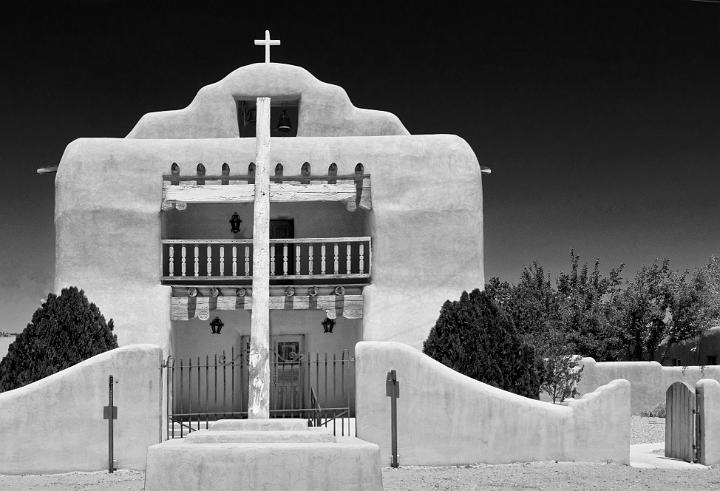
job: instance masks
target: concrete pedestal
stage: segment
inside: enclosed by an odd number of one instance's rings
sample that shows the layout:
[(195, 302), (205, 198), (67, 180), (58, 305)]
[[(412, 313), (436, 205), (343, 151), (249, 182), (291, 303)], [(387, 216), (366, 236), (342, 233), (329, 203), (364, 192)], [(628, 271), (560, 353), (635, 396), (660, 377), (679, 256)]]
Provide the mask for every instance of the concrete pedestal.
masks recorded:
[(248, 420), (221, 420), (212, 424), (209, 429), (193, 432), (184, 439), (172, 440), (148, 448), (145, 489), (149, 491), (170, 490), (244, 489), (251, 490), (382, 490), (379, 450), (377, 445), (349, 437), (335, 437), (325, 428), (309, 428), (305, 419), (282, 419)]

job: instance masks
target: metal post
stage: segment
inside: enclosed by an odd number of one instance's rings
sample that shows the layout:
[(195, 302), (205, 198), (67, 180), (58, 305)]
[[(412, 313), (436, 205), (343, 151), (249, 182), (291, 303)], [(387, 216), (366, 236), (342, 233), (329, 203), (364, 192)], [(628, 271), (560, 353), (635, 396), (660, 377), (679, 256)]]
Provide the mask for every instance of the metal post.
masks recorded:
[(395, 370), (392, 370), (387, 373), (386, 382), (386, 396), (390, 397), (391, 401), (391, 452), (392, 454), (391, 467), (396, 468), (399, 466), (398, 462), (397, 445), (397, 399), (399, 396), (399, 383), (397, 379)]
[(103, 417), (108, 420), (108, 472), (113, 473), (115, 469), (113, 450), (114, 445), (113, 440), (113, 420), (117, 418), (117, 407), (113, 405), (113, 383), (114, 379), (111, 374), (109, 377), (109, 404), (103, 408)]

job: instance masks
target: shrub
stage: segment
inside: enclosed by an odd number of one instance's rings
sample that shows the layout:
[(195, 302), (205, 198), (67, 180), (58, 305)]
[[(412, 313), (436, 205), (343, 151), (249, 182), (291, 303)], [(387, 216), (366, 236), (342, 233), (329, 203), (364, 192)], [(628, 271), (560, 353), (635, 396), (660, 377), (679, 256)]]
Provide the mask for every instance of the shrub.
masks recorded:
[(653, 409), (649, 410), (645, 410), (641, 411), (640, 416), (643, 417), (649, 417), (666, 418), (666, 404), (663, 402), (656, 405)]
[(70, 287), (62, 290), (59, 296), (51, 293), (33, 315), (32, 320), (9, 347), (7, 355), (0, 363), (0, 391), (12, 390), (50, 375), (100, 353), (118, 347), (116, 336), (113, 332), (113, 321), (106, 322), (103, 316), (95, 304), (89, 302), (83, 291), (75, 287)]
[(539, 370), (533, 348), (526, 344), (507, 316), (502, 313), (488, 294), (475, 288), (470, 294), (463, 292), (459, 301), (446, 301), (442, 308), (440, 315), (424, 344), (423, 352), (454, 370), (480, 381), (523, 396), (537, 398), (539, 393)]

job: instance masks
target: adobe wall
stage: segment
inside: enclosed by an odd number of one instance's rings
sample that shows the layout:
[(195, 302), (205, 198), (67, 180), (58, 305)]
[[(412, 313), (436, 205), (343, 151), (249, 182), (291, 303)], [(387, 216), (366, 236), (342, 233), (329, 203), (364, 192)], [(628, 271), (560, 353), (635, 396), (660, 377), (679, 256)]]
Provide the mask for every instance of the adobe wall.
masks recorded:
[(385, 392), (386, 373), (393, 368), (399, 381), (398, 418), (398, 449), (400, 465), (455, 465), (479, 463), (493, 464), (550, 460), (628, 463), (630, 439), (630, 384), (624, 380), (615, 380), (578, 400), (570, 401), (567, 407), (525, 398), (482, 383), (459, 373), (404, 344), (385, 342), (361, 342), (356, 346), (357, 420), (357, 434), (359, 438), (378, 444), (381, 449), (381, 464), (386, 465), (390, 458), (390, 401)]
[(650, 410), (659, 404), (665, 402), (665, 393), (668, 387), (674, 382), (681, 381), (693, 386), (701, 379), (708, 378), (720, 381), (720, 366), (665, 367), (656, 362), (597, 362), (592, 358), (586, 357), (581, 360), (580, 364), (583, 368), (582, 376), (577, 388), (581, 395), (592, 391), (612, 380), (620, 378), (628, 380), (632, 386), (631, 405), (633, 415), (645, 410)]
[(702, 465), (715, 465), (720, 464), (720, 384), (717, 380), (703, 379), (696, 384), (695, 388), (698, 398), (698, 405), (697, 410), (699, 414), (698, 423), (700, 426), (698, 433), (700, 453), (699, 460)]
[[(373, 261), (372, 284), (364, 290), (365, 300), (363, 340), (396, 340), (420, 348), (435, 320), (444, 301), (484, 284), (481, 172), (476, 157), (464, 139), (448, 135), (421, 136), (327, 137), (309, 138), (272, 138), (271, 159), (284, 164), (286, 175), (299, 175), (302, 162), (310, 162), (315, 172), (325, 173), (329, 163), (336, 162), (339, 174), (354, 174), (355, 165), (361, 161), (371, 176), (372, 209), (367, 226), (373, 238), (372, 251)], [(221, 173), (222, 162), (228, 162), (232, 173), (245, 173), (249, 162), (255, 159), (255, 140), (235, 138), (191, 140), (108, 139), (77, 139), (66, 148), (56, 178), (56, 290), (71, 284), (84, 289), (89, 299), (98, 305), (105, 317), (114, 319), (120, 345), (143, 342), (157, 344), (167, 351), (171, 344), (170, 287), (160, 285), (161, 195), (161, 175), (169, 172), (171, 162), (178, 162), (182, 174), (194, 174), (197, 163), (204, 162), (208, 175)], [(227, 224), (222, 224), (222, 233), (227, 233)]]
[(96, 471), (108, 468), (108, 421), (103, 418), (103, 407), (108, 405), (108, 376), (114, 375), (114, 404), (118, 409), (117, 419), (114, 423), (114, 453), (118, 468), (145, 470), (147, 446), (160, 442), (162, 389), (159, 370), (162, 354), (158, 347), (150, 345), (132, 345), (106, 352), (26, 386), (0, 394), (0, 474), (47, 473), (58, 473), (74, 471)]
[(129, 134), (127, 138), (236, 138), (239, 133), (236, 101), (266, 97), (285, 100), (291, 99), (299, 100), (299, 118), (297, 129), (297, 137), (328, 136), (352, 136), (407, 135), (407, 131), (397, 117), (389, 112), (357, 108), (353, 106), (345, 90), (338, 86), (322, 82), (303, 68), (291, 65), (275, 63), (257, 63), (238, 68), (216, 83), (201, 88), (190, 104), (185, 109), (149, 113), (144, 115)]

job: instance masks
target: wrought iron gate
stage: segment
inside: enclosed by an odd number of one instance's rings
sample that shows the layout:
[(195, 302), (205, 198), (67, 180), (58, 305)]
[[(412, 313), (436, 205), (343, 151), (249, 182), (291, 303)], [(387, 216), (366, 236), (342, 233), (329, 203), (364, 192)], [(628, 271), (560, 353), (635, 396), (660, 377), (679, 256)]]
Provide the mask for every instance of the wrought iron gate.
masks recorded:
[[(355, 358), (349, 349), (338, 353), (316, 353), (288, 354), (271, 352), (271, 361), (270, 417), (288, 417), (305, 418), (311, 426), (331, 426), (336, 435), (354, 435)], [(247, 418), (248, 352), (232, 348), (229, 353), (225, 351), (217, 354), (181, 359), (169, 356), (162, 365), (166, 402), (167, 422), (166, 426), (167, 438), (181, 438), (191, 431), (207, 428), (210, 422), (220, 419)]]

